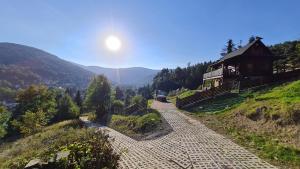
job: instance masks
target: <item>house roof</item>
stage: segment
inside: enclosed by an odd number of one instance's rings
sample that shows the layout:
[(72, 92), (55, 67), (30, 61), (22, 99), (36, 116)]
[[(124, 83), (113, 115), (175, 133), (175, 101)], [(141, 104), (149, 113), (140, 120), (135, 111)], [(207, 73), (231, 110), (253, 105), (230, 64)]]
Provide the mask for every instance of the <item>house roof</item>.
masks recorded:
[(218, 60), (215, 64), (217, 64), (231, 58), (242, 55), (243, 54), (252, 46), (257, 42), (260, 41), (260, 38), (258, 38), (253, 41), (254, 42), (249, 43), (246, 45), (232, 52), (227, 54)]

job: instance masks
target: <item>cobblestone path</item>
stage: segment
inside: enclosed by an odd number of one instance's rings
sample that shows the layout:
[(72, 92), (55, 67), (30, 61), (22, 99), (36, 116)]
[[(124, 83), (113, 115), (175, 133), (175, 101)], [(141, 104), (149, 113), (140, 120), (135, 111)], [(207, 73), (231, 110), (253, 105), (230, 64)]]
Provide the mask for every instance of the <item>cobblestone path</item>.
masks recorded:
[(161, 169), (190, 169), (195, 168), (211, 169), (220, 168), (229, 169), (233, 168), (240, 169), (251, 169), (258, 168), (262, 169), (271, 168), (277, 168), (260, 159), (254, 155), (223, 136), (211, 130), (198, 121), (191, 118), (183, 114), (176, 109), (172, 103), (162, 103), (154, 101), (153, 107), (161, 112), (162, 115), (172, 127), (174, 131), (166, 135), (154, 140), (138, 141), (132, 139), (112, 129), (105, 127), (108, 130), (110, 137), (114, 138), (113, 147), (118, 151), (123, 152), (121, 157), (120, 168), (126, 168), (135, 169), (133, 168), (150, 169), (154, 168)]

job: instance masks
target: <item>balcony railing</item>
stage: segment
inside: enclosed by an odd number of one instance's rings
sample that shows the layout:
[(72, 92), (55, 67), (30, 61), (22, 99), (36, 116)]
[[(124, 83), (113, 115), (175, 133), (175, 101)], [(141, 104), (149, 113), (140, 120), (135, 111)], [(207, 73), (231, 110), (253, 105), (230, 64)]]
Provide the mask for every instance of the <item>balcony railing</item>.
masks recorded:
[(212, 78), (221, 77), (223, 76), (223, 68), (219, 68), (219, 69), (206, 73), (203, 75), (203, 79), (208, 79)]

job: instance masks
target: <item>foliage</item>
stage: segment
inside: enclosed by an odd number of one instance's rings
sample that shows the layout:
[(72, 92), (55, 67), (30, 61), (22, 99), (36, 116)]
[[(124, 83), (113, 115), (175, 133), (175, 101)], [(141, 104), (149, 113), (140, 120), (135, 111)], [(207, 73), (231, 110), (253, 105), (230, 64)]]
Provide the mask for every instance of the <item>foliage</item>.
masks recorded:
[(154, 100), (153, 99), (149, 99), (147, 102), (147, 108), (151, 108), (152, 105)]
[(183, 92), (178, 95), (179, 98), (184, 98), (192, 95), (195, 94), (196, 91), (194, 90), (187, 90)]
[(11, 112), (8, 111), (4, 106), (0, 106), (0, 139), (4, 137), (7, 133), (8, 123), (11, 117)]
[(127, 90), (126, 88), (125, 95), (125, 106), (129, 106), (131, 103), (131, 101), (132, 97), (136, 95), (135, 91), (133, 89), (129, 88)]
[(154, 110), (150, 109), (149, 112), (143, 115), (128, 115), (130, 116), (122, 115), (113, 115), (111, 121), (109, 125), (110, 126), (115, 129), (126, 134), (141, 133), (145, 133), (154, 130), (158, 125), (161, 121), (161, 118), (159, 113)]
[(54, 116), (56, 112), (56, 106), (55, 93), (47, 88), (46, 86), (40, 85), (31, 85), (31, 86), (24, 90), (22, 90), (17, 93), (17, 97), (16, 100), (18, 104), (16, 111), (14, 114), (14, 118), (18, 118), (23, 115), (28, 111), (32, 112), (36, 112), (40, 111), (44, 112), (47, 118), (47, 120), (51, 120)]
[(12, 125), (20, 131), (20, 133), (26, 136), (36, 133), (42, 130), (42, 128), (46, 126), (48, 122), (46, 115), (42, 110), (38, 110), (37, 112), (26, 111), (24, 115), (22, 115), (19, 121), (15, 120), (12, 121)]
[(155, 89), (163, 90), (169, 92), (169, 91), (184, 87), (184, 88), (195, 89), (200, 85), (203, 83), (203, 74), (207, 72), (208, 67), (213, 62), (203, 62), (205, 63), (201, 63), (191, 66), (192, 65), (188, 65), (186, 68), (182, 68), (178, 67), (174, 70), (170, 69), (163, 69), (154, 77), (152, 86)]
[(71, 97), (66, 93), (60, 98), (59, 97), (58, 104), (58, 110), (55, 119), (57, 120), (55, 121), (60, 121), (70, 119), (77, 118), (79, 115), (79, 110), (78, 106), (74, 103)]
[(248, 43), (251, 43), (255, 41), (255, 37), (253, 35), (249, 38)]
[(275, 60), (273, 65), (276, 72), (284, 72), (288, 70), (295, 70), (296, 68), (300, 68), (300, 41), (298, 40), (294, 40), (296, 41), (287, 41), (283, 43), (273, 45), (269, 47), (272, 52), (275, 56)]
[(236, 51), (235, 45), (236, 44), (234, 44), (232, 39), (230, 39), (227, 41), (227, 45), (226, 45), (224, 50), (223, 48), (223, 52), (226, 54), (233, 52), (235, 49)]
[(123, 100), (124, 98), (124, 94), (120, 87), (118, 85), (115, 90), (116, 91), (115, 98), (118, 100)]
[[(49, 159), (51, 152), (53, 152), (61, 147), (70, 145), (73, 143), (84, 144), (89, 141), (93, 139), (100, 139), (99, 142), (103, 142), (107, 143), (107, 140), (102, 140), (103, 135), (97, 136), (102, 133), (95, 133), (94, 129), (81, 128), (80, 121), (78, 120), (68, 120), (66, 121), (60, 122), (47, 127), (43, 128), (41, 132), (35, 134), (18, 140), (17, 141), (0, 145), (0, 151), (2, 152), (0, 158), (0, 168), (8, 168), (23, 169), (26, 164), (31, 160), (35, 158)], [(107, 151), (107, 148), (103, 148), (106, 152), (105, 159), (112, 153)], [(115, 162), (115, 154), (109, 161)], [(117, 165), (114, 163), (110, 164), (113, 165)], [(103, 152), (100, 150), (99, 154)]]
[(4, 87), (3, 85), (3, 88), (0, 84), (0, 100), (7, 101), (13, 101), (16, 95), (17, 91), (15, 89), (8, 87)]
[(153, 98), (152, 94), (152, 90), (150, 85), (145, 85), (147, 86), (140, 87), (138, 90), (138, 94), (141, 95), (146, 99), (152, 99)]
[(87, 107), (91, 110), (96, 112), (97, 118), (102, 121), (106, 121), (107, 119), (111, 104), (111, 87), (106, 77), (102, 75), (99, 75), (95, 77), (94, 78), (91, 82), (87, 90), (86, 96), (84, 104), (85, 104), (85, 107)]
[(131, 104), (142, 104), (144, 102), (145, 98), (142, 97), (144, 96), (139, 95), (135, 95), (137, 96), (132, 97), (131, 102)]
[(118, 166), (118, 161), (120, 156), (114, 152), (112, 146), (108, 140), (108, 136), (101, 132), (92, 133), (88, 131), (86, 135), (87, 139), (78, 141), (66, 145), (61, 147), (55, 148), (56, 149), (50, 153), (52, 154), (56, 154), (60, 152), (67, 152), (70, 154), (65, 158), (61, 159), (55, 163), (55, 168), (84, 169), (96, 169), (105, 168), (116, 169)]
[(112, 104), (112, 109), (114, 114), (122, 114), (125, 106), (124, 104), (125, 103), (120, 100), (114, 100)]
[(80, 91), (81, 90), (77, 90), (75, 98), (75, 102), (79, 108), (80, 107), (82, 106), (82, 97)]

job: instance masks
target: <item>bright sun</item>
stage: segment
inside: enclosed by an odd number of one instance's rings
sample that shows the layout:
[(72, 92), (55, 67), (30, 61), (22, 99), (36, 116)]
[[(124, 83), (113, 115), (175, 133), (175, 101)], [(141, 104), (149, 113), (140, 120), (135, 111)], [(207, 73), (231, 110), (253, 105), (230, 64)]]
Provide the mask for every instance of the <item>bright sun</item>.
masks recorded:
[(109, 50), (113, 51), (117, 51), (120, 50), (120, 49), (122, 45), (122, 44), (119, 38), (115, 36), (111, 35), (112, 36), (108, 36), (105, 41), (106, 46)]

